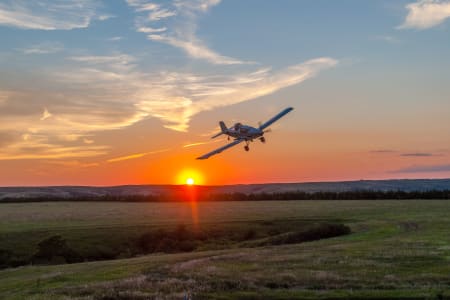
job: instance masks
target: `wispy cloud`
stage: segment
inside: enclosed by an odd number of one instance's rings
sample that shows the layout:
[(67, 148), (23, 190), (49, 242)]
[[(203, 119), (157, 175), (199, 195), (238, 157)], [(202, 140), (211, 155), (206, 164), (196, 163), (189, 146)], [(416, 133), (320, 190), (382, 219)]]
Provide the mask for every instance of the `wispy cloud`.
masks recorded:
[(42, 121), (43, 121), (51, 117), (53, 115), (47, 110), (49, 109), (45, 108), (40, 119)]
[(106, 146), (69, 146), (58, 143), (51, 142), (48, 137), (41, 135), (25, 134), (21, 140), (16, 140), (12, 143), (3, 146), (0, 150), (0, 160), (12, 160), (35, 159), (50, 159), (77, 158), (88, 157), (106, 154), (108, 149)]
[(155, 28), (150, 27), (146, 26), (141, 26), (143, 27), (138, 27), (137, 30), (138, 32), (147, 33), (158, 33), (163, 32), (167, 30), (167, 27)]
[(431, 165), (413, 166), (407, 167), (392, 171), (392, 173), (418, 173), (439, 172), (450, 172), (450, 164), (443, 164), (439, 165)]
[(309, 78), (313, 77), (323, 70), (335, 66), (337, 61), (330, 58), (319, 58), (272, 73), (268, 68), (249, 73), (235, 74), (228, 76), (198, 76), (191, 74), (169, 73), (163, 74), (159, 85), (153, 88), (145, 89), (135, 95), (142, 99), (137, 105), (140, 110), (145, 111), (150, 115), (162, 119), (165, 123), (164, 127), (180, 131), (186, 131), (190, 120), (194, 115), (200, 112), (243, 102), (273, 93), (283, 88), (300, 83)]
[[(192, 117), (201, 112), (239, 103), (273, 93), (283, 88), (297, 84), (317, 75), (321, 71), (335, 66), (338, 62), (331, 58), (318, 58), (279, 70), (262, 68), (249, 72), (230, 73), (221, 75), (213, 74), (198, 74), (183, 72), (170, 72), (146, 73), (138, 70), (137, 61), (134, 57), (118, 53), (105, 56), (89, 55), (72, 57), (67, 61), (76, 63), (74, 67), (61, 67), (42, 76), (57, 84), (62, 88), (46, 92), (40, 91), (0, 92), (0, 129), (14, 133), (14, 139), (9, 139), (9, 146), (2, 148), (0, 155), (1, 159), (48, 158), (86, 157), (106, 154), (110, 148), (90, 142), (96, 132), (124, 128), (147, 118), (159, 118), (165, 127), (179, 131), (186, 131)], [(146, 153), (133, 154), (134, 158)], [(41, 74), (43, 70), (35, 70)]]
[[(286, 87), (297, 84), (316, 75), (321, 71), (335, 66), (338, 62), (331, 58), (318, 58), (274, 72), (268, 68), (262, 68), (252, 72), (232, 73), (225, 75), (199, 75), (192, 73), (171, 72), (145, 73), (138, 71), (135, 65), (128, 63), (136, 61), (132, 57), (116, 55), (103, 57), (95, 56), (84, 56), (70, 59), (87, 63), (86, 67), (55, 73), (54, 79), (76, 90), (88, 91), (89, 95), (85, 95), (82, 99), (72, 99), (77, 103), (86, 108), (86, 113), (74, 115), (59, 114), (59, 118), (67, 125), (85, 130), (100, 130), (125, 127), (148, 117), (154, 117), (162, 120), (165, 127), (180, 131), (186, 131), (190, 120), (193, 116), (200, 112), (234, 104), (264, 96)], [(99, 105), (105, 111), (99, 116), (99, 109), (95, 109), (91, 105)]]
[(50, 160), (46, 162), (49, 164), (56, 165), (57, 165), (65, 167), (74, 168), (85, 168), (96, 167), (100, 165), (100, 163), (96, 162), (85, 162), (77, 160)]
[[(257, 66), (226, 68), (215, 66), (199, 71), (145, 71), (140, 68), (139, 59), (129, 54), (113, 52), (105, 55), (85, 53), (68, 56), (64, 63), (34, 69), (29, 72), (38, 74), (32, 88), (19, 92), (11, 91), (0, 91), (0, 128), (8, 134), (7, 145), (0, 150), (0, 159), (75, 158), (108, 154), (110, 149), (95, 138), (97, 132), (124, 128), (148, 118), (158, 118), (164, 127), (179, 131), (187, 131), (191, 119), (201, 112), (239, 103), (270, 94), (287, 87), (298, 84), (337, 64), (337, 60), (326, 57), (318, 58), (280, 69)], [(186, 50), (190, 57), (196, 57), (218, 64), (242, 64), (239, 60), (220, 55), (209, 48), (196, 36), (197, 18), (218, 4), (219, 0), (173, 1), (168, 4), (156, 4), (142, 0), (127, 0), (138, 14), (145, 14), (145, 22), (135, 28), (165, 43), (182, 44), (175, 46)], [(53, 1), (54, 11), (64, 8), (76, 15), (80, 12), (73, 7), (75, 2)], [(161, 18), (156, 24), (148, 14), (164, 10), (177, 12), (172, 16)], [(113, 162), (142, 157), (156, 152), (137, 153), (109, 159)], [(98, 17), (96, 5), (92, 5), (92, 13), (90, 19)], [(89, 1), (80, 1), (79, 9), (87, 9)], [(25, 7), (27, 2), (19, 2), (17, 9)], [(52, 89), (43, 89), (51, 83)], [(177, 22), (168, 22), (177, 17)], [(32, 11), (27, 7), (26, 12)]]
[(141, 153), (134, 154), (113, 158), (106, 161), (109, 163), (113, 163), (127, 160), (141, 158), (149, 155), (161, 153), (169, 151), (171, 149), (161, 149), (163, 150), (159, 150)]
[[(175, 0), (165, 4), (166, 7), (151, 2), (145, 1), (127, 0), (128, 4), (135, 8), (136, 12), (141, 13), (147, 13), (145, 17), (141, 15), (136, 18), (136, 31), (151, 34), (147, 35), (148, 40), (164, 43), (183, 50), (187, 55), (193, 58), (205, 60), (213, 64), (228, 65), (253, 63), (225, 56), (218, 53), (210, 48), (196, 35), (198, 18), (209, 11), (211, 7), (218, 5), (221, 0)], [(166, 26), (160, 27), (149, 26), (152, 24), (160, 25), (162, 21)], [(176, 21), (172, 20), (176, 17)]]
[(213, 140), (205, 142), (199, 142), (191, 143), (183, 145), (183, 148), (187, 148), (199, 146), (209, 144), (220, 142), (222, 142), (222, 140), (220, 139), (217, 139)]
[(379, 154), (384, 154), (395, 153), (396, 151), (397, 150), (387, 149), (376, 149), (378, 150), (373, 150), (369, 151), (370, 153)]
[(37, 44), (21, 50), (25, 54), (51, 54), (59, 52), (63, 50), (64, 50), (64, 45), (58, 42), (46, 42), (38, 44)]
[(106, 14), (98, 14), (99, 2), (92, 0), (54, 0), (26, 1), (4, 0), (0, 5), (0, 25), (4, 25), (26, 29), (51, 30), (67, 30), (79, 28), (84, 28), (88, 27), (91, 21), (96, 19), (103, 20), (110, 18)]
[(161, 42), (183, 49), (188, 55), (192, 57), (206, 60), (214, 64), (218, 64), (229, 65), (235, 64), (254, 63), (252, 62), (244, 62), (237, 59), (232, 58), (225, 56), (219, 54), (210, 49), (206, 46), (201, 41), (194, 37), (187, 39), (181, 39), (177, 37), (170, 36), (164, 35), (151, 34), (146, 37), (151, 40)]
[(378, 35), (374, 36), (370, 39), (377, 41), (382, 41), (391, 44), (397, 44), (401, 43), (401, 40), (398, 38), (394, 36), (388, 35)]
[(151, 21), (159, 21), (159, 20), (174, 16), (178, 15), (177, 14), (175, 11), (171, 11), (166, 9), (158, 9), (160, 10), (155, 10), (150, 13), (149, 12), (148, 19)]
[(111, 55), (107, 56), (108, 55), (96, 56), (89, 55), (79, 56), (73, 56), (68, 59), (70, 59), (75, 61), (88, 63), (93, 64), (116, 64), (125, 65), (130, 64), (130, 63), (135, 61), (134, 57), (124, 54), (119, 54), (115, 55)]
[(123, 37), (119, 36), (115, 36), (115, 37), (108, 38), (107, 40), (113, 42), (117, 42), (123, 40)]
[(407, 11), (408, 9), (408, 13), (405, 20), (403, 24), (397, 27), (399, 29), (427, 29), (438, 25), (444, 22), (446, 19), (450, 17), (450, 1), (446, 0), (422, 0), (406, 5)]
[(412, 153), (404, 153), (400, 154), (400, 156), (409, 157), (430, 157), (435, 155), (432, 153), (418, 152), (414, 152)]

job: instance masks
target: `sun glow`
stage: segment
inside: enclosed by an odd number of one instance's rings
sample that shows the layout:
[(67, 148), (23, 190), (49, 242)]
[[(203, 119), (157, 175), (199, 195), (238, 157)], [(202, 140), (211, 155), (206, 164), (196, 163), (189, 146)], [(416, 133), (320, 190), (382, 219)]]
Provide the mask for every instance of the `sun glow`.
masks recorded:
[(185, 169), (178, 173), (176, 181), (177, 184), (196, 185), (202, 185), (204, 181), (203, 178), (202, 174), (196, 170), (192, 169)]

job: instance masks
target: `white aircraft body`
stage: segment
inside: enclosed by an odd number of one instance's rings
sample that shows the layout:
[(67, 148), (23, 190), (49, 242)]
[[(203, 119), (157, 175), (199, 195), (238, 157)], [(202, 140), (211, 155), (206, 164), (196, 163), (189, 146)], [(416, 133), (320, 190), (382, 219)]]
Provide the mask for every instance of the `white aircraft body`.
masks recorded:
[(257, 128), (239, 123), (236, 123), (233, 127), (228, 128), (222, 120), (219, 123), (222, 131), (211, 138), (215, 138), (223, 134), (228, 135), (228, 139), (234, 138), (234, 141), (224, 146), (214, 150), (197, 158), (198, 159), (207, 159), (210, 157), (236, 145), (242, 142), (247, 143), (244, 147), (245, 151), (249, 151), (249, 143), (258, 138), (261, 142), (265, 143), (264, 133), (270, 131), (265, 129), (288, 113), (294, 109), (291, 107), (285, 109), (276, 115), (266, 122), (262, 124)]

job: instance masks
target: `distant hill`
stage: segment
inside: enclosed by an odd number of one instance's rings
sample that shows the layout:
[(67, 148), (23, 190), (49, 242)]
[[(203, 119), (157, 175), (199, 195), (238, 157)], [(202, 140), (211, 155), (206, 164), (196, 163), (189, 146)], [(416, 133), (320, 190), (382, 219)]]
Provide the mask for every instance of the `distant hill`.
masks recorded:
[[(407, 192), (416, 191), (450, 190), (450, 179), (403, 179), (401, 180), (370, 180), (330, 182), (292, 183), (279, 183), (236, 185), (214, 186), (203, 186), (198, 188), (205, 192), (214, 194), (242, 193), (246, 194), (269, 193), (279, 193), (295, 191), (308, 192), (334, 192), (357, 191), (363, 190), (372, 191), (403, 191)], [(174, 185), (128, 185), (124, 186), (101, 187), (79, 186), (61, 186), (39, 187), (0, 187), (0, 200), (7, 198), (37, 198), (41, 197), (74, 198), (103, 196), (156, 195), (161, 195), (170, 194), (180, 189), (180, 186)]]

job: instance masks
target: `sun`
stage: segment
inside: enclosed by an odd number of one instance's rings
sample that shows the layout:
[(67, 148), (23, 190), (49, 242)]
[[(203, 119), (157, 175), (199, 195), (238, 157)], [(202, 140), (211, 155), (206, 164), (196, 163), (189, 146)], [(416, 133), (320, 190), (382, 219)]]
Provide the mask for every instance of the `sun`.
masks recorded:
[(204, 183), (204, 177), (202, 173), (195, 169), (189, 168), (185, 168), (187, 169), (183, 169), (176, 175), (176, 179), (175, 181), (177, 184), (193, 186), (194, 185), (203, 185)]

